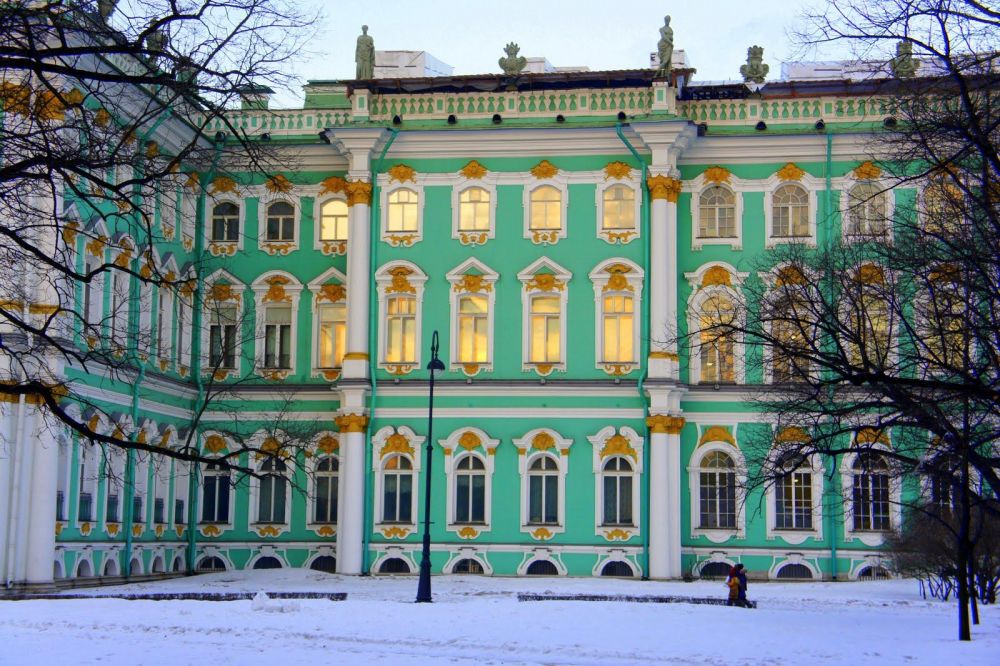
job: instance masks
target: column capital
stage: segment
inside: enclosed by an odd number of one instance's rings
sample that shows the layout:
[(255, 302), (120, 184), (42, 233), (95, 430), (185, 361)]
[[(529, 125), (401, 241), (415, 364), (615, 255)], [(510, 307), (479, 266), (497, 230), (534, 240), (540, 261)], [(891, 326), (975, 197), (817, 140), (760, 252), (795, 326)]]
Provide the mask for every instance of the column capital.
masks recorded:
[(369, 423), (369, 417), (362, 414), (348, 413), (336, 417), (335, 422), (341, 433), (361, 432), (365, 432)]
[(347, 196), (347, 205), (350, 207), (358, 204), (370, 206), (372, 198), (372, 183), (361, 180), (348, 181), (345, 189)]
[(648, 176), (646, 183), (649, 190), (651, 199), (664, 199), (672, 203), (677, 203), (681, 189), (681, 181), (672, 177), (661, 175)]
[(663, 414), (651, 414), (646, 420), (646, 424), (651, 433), (679, 434), (686, 422), (683, 417)]

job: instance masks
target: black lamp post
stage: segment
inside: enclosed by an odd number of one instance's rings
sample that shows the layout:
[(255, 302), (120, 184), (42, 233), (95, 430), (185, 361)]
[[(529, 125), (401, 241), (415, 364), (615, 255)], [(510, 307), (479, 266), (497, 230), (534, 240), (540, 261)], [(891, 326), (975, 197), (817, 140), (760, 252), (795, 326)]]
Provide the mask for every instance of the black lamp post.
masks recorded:
[(430, 529), (432, 447), (433, 403), (435, 377), (446, 369), (438, 355), (439, 347), (438, 332), (434, 331), (432, 338), (431, 351), (431, 359), (427, 366), (429, 373), (429, 401), (427, 437), (425, 451), (425, 491), (424, 514), (424, 528), (418, 588), (416, 603), (432, 603), (431, 588)]

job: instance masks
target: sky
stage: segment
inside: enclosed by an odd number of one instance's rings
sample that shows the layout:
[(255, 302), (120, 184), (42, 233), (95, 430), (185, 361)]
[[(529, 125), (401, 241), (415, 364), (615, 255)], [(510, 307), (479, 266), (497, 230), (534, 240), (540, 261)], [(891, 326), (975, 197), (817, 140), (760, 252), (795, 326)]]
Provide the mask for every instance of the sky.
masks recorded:
[[(455, 75), (500, 72), (498, 62), (508, 41), (518, 42), (523, 56), (544, 56), (555, 66), (587, 65), (592, 70), (648, 68), (649, 53), (655, 50), (664, 16), (671, 14), (675, 48), (685, 50), (689, 65), (697, 68), (696, 80), (739, 79), (739, 68), (745, 61), (748, 46), (763, 45), (771, 79), (780, 75), (780, 63), (798, 56), (787, 32), (796, 24), (802, 8), (819, 0), (697, 0), (682, 3), (644, 0), (573, 0), (505, 0), (489, 3), (460, 0), (376, 0), (348, 2), (337, 0), (296, 0), (303, 5), (318, 9), (324, 14), (309, 49), (292, 71), (303, 81), (353, 78), (355, 73), (354, 49), (362, 24), (367, 24), (377, 50), (424, 50), (453, 67)], [(287, 107), (301, 104), (301, 90), (279, 93), (273, 106)]]

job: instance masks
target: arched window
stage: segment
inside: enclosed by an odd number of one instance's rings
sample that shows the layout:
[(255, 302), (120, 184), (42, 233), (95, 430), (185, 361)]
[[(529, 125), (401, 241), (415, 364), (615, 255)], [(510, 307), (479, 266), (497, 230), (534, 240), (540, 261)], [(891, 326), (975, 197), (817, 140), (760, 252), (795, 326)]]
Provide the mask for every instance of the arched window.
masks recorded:
[(703, 565), (699, 573), (699, 577), (703, 579), (720, 579), (727, 578), (732, 567), (727, 562), (709, 562)]
[(890, 531), (890, 494), (889, 467), (884, 457), (875, 453), (865, 452), (857, 455), (852, 468), (853, 473), (852, 496), (853, 502), (852, 509), (854, 530)]
[(78, 563), (76, 577), (81, 578), (88, 578), (93, 576), (93, 568), (88, 560), (83, 560)]
[(635, 325), (634, 300), (632, 296), (624, 293), (606, 293), (602, 299), (603, 337), (603, 362), (610, 363), (631, 363), (635, 361), (634, 338), (633, 334)]
[(379, 568), (379, 573), (386, 574), (408, 574), (412, 572), (409, 565), (404, 559), (396, 557), (397, 558), (389, 558), (383, 561)]
[(182, 572), (184, 569), (184, 558), (179, 555), (174, 558), (172, 566), (172, 572)]
[(887, 226), (887, 193), (883, 191), (873, 183), (863, 182), (857, 184), (850, 189), (848, 198), (847, 223), (847, 234), (855, 236), (880, 236), (885, 233)]
[(109, 555), (105, 560), (102, 575), (106, 577), (118, 575), (119, 571), (118, 563), (117, 563), (115, 555)]
[(724, 187), (716, 185), (705, 189), (699, 196), (699, 224), (698, 237), (703, 238), (736, 238), (736, 203), (735, 194), (730, 190)]
[(388, 195), (388, 209), (387, 232), (415, 232), (418, 228), (418, 196), (415, 191), (407, 189), (397, 189)]
[(737, 528), (736, 483), (735, 463), (730, 456), (720, 451), (712, 451), (701, 460), (699, 476), (700, 518), (700, 527), (704, 529), (733, 529)]
[(205, 468), (203, 476), (202, 522), (211, 523), (228, 523), (230, 513), (230, 471), (215, 463), (208, 463)]
[(213, 556), (209, 556), (201, 559), (196, 567), (197, 571), (202, 572), (210, 572), (225, 571), (227, 568), (224, 562), (221, 558)]
[(775, 530), (813, 530), (812, 472), (803, 456), (792, 454), (784, 457), (779, 466), (783, 473), (782, 477), (775, 482)]
[(282, 564), (277, 558), (268, 556), (258, 558), (254, 563), (252, 569), (278, 569), (282, 568)]
[(294, 241), (294, 234), (295, 210), (293, 205), (287, 202), (279, 201), (268, 205), (266, 211), (266, 241)]
[(531, 464), (528, 471), (529, 500), (528, 513), (528, 524), (558, 524), (559, 478), (558, 463), (553, 457), (546, 455), (537, 457)]
[(314, 559), (310, 565), (310, 569), (324, 572), (332, 574), (336, 572), (336, 559), (332, 556), (319, 556)]
[(469, 574), (480, 575), (484, 573), (483, 566), (476, 560), (470, 558), (466, 558), (455, 563), (452, 569), (452, 574)]
[(610, 230), (635, 229), (635, 193), (633, 189), (623, 185), (615, 185), (603, 191), (603, 230)]
[(767, 307), (765, 318), (770, 321), (773, 341), (766, 353), (770, 356), (772, 381), (778, 383), (801, 381), (808, 375), (810, 366), (808, 362), (810, 346), (809, 336), (814, 328), (810, 323), (812, 314), (808, 300), (801, 293), (785, 292), (779, 294)]
[(348, 241), (349, 226), (348, 221), (348, 207), (345, 201), (338, 199), (334, 199), (323, 203), (320, 209), (320, 241)]
[(471, 294), (458, 297), (458, 362), (465, 363), (486, 363), (489, 357), (488, 345), (489, 341), (489, 300), (485, 295)]
[(937, 177), (932, 179), (923, 192), (923, 200), (924, 228), (927, 233), (937, 235), (944, 234), (957, 229), (966, 212), (963, 192), (954, 182), (950, 182), (943, 177)]
[(383, 469), (383, 481), (382, 486), (383, 492), (382, 523), (412, 523), (412, 507), (413, 467), (410, 460), (400, 455), (393, 455), (384, 462)]
[(471, 454), (463, 457), (455, 465), (455, 481), (456, 485), (455, 496), (455, 523), (474, 523), (481, 524), (485, 522), (485, 504), (486, 472), (484, 463), (479, 457)]
[(616, 525), (633, 525), (632, 507), (633, 503), (633, 468), (627, 459), (621, 456), (614, 456), (605, 462), (602, 470), (603, 484), (603, 525), (611, 526)]
[(859, 571), (857, 577), (859, 581), (882, 580), (886, 580), (891, 577), (889, 572), (884, 567), (878, 566), (866, 566)]
[(551, 296), (537, 295), (530, 298), (530, 350), (529, 361), (533, 363), (559, 363), (561, 359), (561, 347), (560, 342), (562, 310), (560, 296)]
[(772, 201), (772, 236), (777, 238), (790, 237), (808, 237), (810, 233), (808, 194), (802, 187), (791, 183), (786, 183), (775, 190)]
[(142, 561), (139, 557), (134, 557), (131, 561), (129, 565), (129, 575), (141, 575), (144, 573)]
[(239, 235), (239, 207), (230, 202), (224, 202), (214, 206), (212, 210), (212, 227), (211, 240), (217, 242), (234, 242), (238, 241)]
[(562, 194), (557, 188), (545, 185), (537, 188), (530, 192), (529, 230), (560, 230), (562, 226)]
[(735, 310), (729, 297), (723, 294), (717, 294), (705, 299), (701, 306), (699, 343), (700, 369), (700, 381), (704, 383), (735, 383), (735, 333), (731, 328), (734, 323)]
[(490, 195), (487, 190), (476, 187), (471, 187), (461, 192), (459, 199), (459, 209), (458, 230), (463, 231), (488, 231), (490, 227)]
[(549, 576), (557, 576), (559, 572), (555, 564), (547, 560), (534, 560), (528, 567), (526, 571), (526, 575)]
[(385, 358), (387, 363), (414, 363), (416, 356), (416, 298), (404, 296), (393, 296), (387, 299), (386, 346), (386, 353)]
[(626, 562), (618, 560), (608, 562), (602, 567), (600, 575), (603, 577), (634, 577), (634, 573), (631, 567)]
[(791, 563), (785, 565), (778, 570), (775, 577), (778, 579), (801, 580), (810, 580), (814, 578), (812, 572), (806, 565), (795, 563)]
[(865, 286), (856, 296), (850, 306), (850, 321), (853, 340), (849, 341), (848, 346), (852, 364), (860, 365), (866, 363), (882, 369), (887, 365), (891, 343), (891, 316), (889, 304), (875, 289)]
[(314, 500), (313, 523), (336, 523), (338, 514), (338, 488), (339, 462), (337, 458), (332, 456), (326, 456), (317, 461), (314, 474)]
[(258, 508), (257, 523), (284, 523), (286, 519), (286, 491), (288, 483), (286, 476), (287, 467), (284, 461), (272, 457), (264, 461), (260, 468), (261, 477), (259, 481)]
[(963, 288), (959, 281), (959, 276), (951, 268), (941, 268), (929, 278), (929, 295), (924, 299), (921, 336), (927, 350), (929, 370), (938, 372), (952, 370), (963, 370), (966, 366), (966, 354), (971, 352), (971, 336), (967, 334), (967, 313), (976, 311), (967, 307), (967, 300), (974, 302), (968, 291)]

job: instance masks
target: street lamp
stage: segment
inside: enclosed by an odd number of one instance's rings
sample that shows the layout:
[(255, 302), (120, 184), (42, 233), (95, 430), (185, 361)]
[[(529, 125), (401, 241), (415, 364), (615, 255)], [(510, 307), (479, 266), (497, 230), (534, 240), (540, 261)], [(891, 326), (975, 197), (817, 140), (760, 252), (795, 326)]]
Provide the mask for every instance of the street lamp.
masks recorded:
[(445, 366), (438, 356), (439, 346), (438, 331), (434, 331), (432, 338), (431, 351), (431, 359), (427, 366), (429, 373), (429, 396), (428, 425), (425, 452), (425, 491), (424, 514), (424, 529), (418, 587), (416, 603), (432, 603), (431, 590), (430, 532), (431, 485), (432, 453), (432, 436), (434, 383), (435, 377), (445, 370)]

